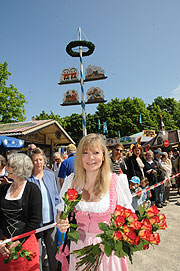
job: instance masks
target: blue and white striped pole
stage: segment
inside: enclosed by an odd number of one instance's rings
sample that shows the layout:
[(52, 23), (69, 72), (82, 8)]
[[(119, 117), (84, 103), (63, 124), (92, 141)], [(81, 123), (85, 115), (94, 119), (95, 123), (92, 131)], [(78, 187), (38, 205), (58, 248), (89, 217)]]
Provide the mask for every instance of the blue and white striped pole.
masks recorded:
[[(85, 107), (85, 101), (84, 88), (83, 71), (82, 54), (82, 48), (80, 45), (79, 49), (80, 57), (80, 76), (81, 92), (81, 99), (82, 115), (82, 122), (83, 132), (83, 136), (86, 136), (87, 134), (86, 122)], [(80, 27), (78, 28), (79, 32), (79, 40), (81, 40), (81, 29)]]

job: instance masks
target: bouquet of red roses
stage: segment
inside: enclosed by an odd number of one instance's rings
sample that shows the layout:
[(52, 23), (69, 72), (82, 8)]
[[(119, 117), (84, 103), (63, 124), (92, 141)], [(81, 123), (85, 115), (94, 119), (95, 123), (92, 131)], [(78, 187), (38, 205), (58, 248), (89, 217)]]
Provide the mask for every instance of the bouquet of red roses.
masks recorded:
[[(61, 215), (60, 214), (59, 220), (63, 219), (64, 220), (68, 217), (69, 213), (73, 212), (74, 210), (74, 208), (81, 199), (81, 194), (77, 194), (79, 193), (74, 189), (68, 189), (63, 198), (64, 202), (65, 202), (65, 206), (64, 210)], [(70, 229), (68, 233), (67, 234), (70, 240), (76, 242), (76, 244), (79, 238), (79, 234), (77, 230), (76, 232), (76, 228), (79, 226), (76, 224), (70, 223)], [(59, 249), (61, 245), (64, 237), (64, 233), (62, 236), (62, 239), (59, 245)]]
[(115, 211), (111, 215), (109, 223), (99, 223), (99, 229), (104, 231), (96, 236), (101, 238), (101, 242), (95, 245), (90, 245), (78, 250), (73, 251), (72, 254), (76, 254), (80, 260), (76, 265), (77, 270), (81, 265), (85, 268), (82, 270), (97, 270), (101, 256), (105, 253), (109, 257), (113, 251), (117, 257), (122, 258), (128, 256), (132, 264), (132, 256), (135, 251), (145, 250), (149, 248), (149, 244), (153, 244), (158, 245), (160, 242), (160, 237), (158, 232), (157, 234), (157, 230), (162, 229), (166, 229), (167, 225), (165, 216), (159, 212), (156, 206), (152, 206), (146, 210), (141, 206), (139, 206), (139, 214), (138, 216), (129, 209), (127, 209), (117, 204)]

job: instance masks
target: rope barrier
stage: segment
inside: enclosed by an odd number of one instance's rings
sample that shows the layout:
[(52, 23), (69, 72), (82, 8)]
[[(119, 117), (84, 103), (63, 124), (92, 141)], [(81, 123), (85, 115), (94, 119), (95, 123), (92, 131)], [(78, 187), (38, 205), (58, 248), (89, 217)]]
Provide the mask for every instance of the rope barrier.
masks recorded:
[(162, 185), (163, 184), (176, 177), (180, 175), (180, 173), (178, 173), (174, 175), (169, 178), (167, 178), (164, 180), (158, 183), (146, 188), (141, 190), (137, 192), (132, 194), (132, 198), (133, 197), (137, 196), (143, 193), (153, 189), (157, 187)]
[[(52, 223), (52, 224), (42, 227), (26, 233), (24, 233), (14, 237), (0, 241), (0, 245), (5, 244), (12, 241), (15, 241), (22, 238), (29, 236), (33, 234), (42, 232), (43, 231), (47, 230), (56, 226), (58, 224), (56, 223)], [(149, 187), (137, 192), (137, 193), (132, 194), (132, 197), (134, 197), (141, 194), (141, 193), (146, 192), (155, 188), (159, 186), (176, 177), (180, 175), (180, 173), (179, 173), (177, 174), (176, 174), (160, 182)]]
[(58, 224), (56, 223), (52, 223), (52, 224), (42, 227), (26, 233), (21, 234), (17, 236), (11, 237), (13, 238), (6, 239), (2, 241), (0, 241), (0, 245), (5, 244), (12, 241), (15, 241), (22, 238), (29, 236), (33, 234), (42, 232), (43, 231), (47, 230), (56, 226)]

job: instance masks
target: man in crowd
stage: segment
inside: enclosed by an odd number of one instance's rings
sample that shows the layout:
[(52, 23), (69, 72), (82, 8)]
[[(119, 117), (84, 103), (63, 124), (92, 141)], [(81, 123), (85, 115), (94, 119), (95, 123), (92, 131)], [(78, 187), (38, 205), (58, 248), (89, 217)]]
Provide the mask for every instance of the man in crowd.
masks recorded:
[(61, 164), (62, 160), (61, 156), (59, 152), (55, 152), (53, 155), (53, 158), (54, 162), (52, 168), (53, 171), (56, 179), (57, 189), (58, 187), (58, 191), (60, 194), (60, 187), (61, 189), (60, 182), (58, 176), (59, 171)]
[(60, 182), (61, 188), (64, 182), (64, 179), (68, 176), (73, 172), (74, 172), (74, 163), (76, 152), (76, 146), (74, 144), (70, 144), (67, 146), (67, 150), (68, 158), (64, 160), (61, 164), (58, 176), (60, 178)]
[(117, 173), (115, 174), (120, 175), (122, 173), (126, 174), (127, 172), (127, 167), (123, 158), (124, 147), (123, 146), (121, 143), (116, 143), (113, 147), (112, 153), (110, 159), (111, 157), (111, 162), (112, 172)]

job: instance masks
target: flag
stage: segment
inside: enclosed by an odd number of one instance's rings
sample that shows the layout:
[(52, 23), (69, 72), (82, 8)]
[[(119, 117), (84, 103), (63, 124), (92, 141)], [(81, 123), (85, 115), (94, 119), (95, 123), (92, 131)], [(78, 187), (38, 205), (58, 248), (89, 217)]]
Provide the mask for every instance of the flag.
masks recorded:
[(107, 122), (103, 122), (103, 134), (108, 133), (107, 126)]
[(139, 123), (142, 124), (142, 117), (140, 112), (140, 114)]
[(101, 129), (100, 120), (99, 118), (98, 120), (98, 130), (100, 130)]

